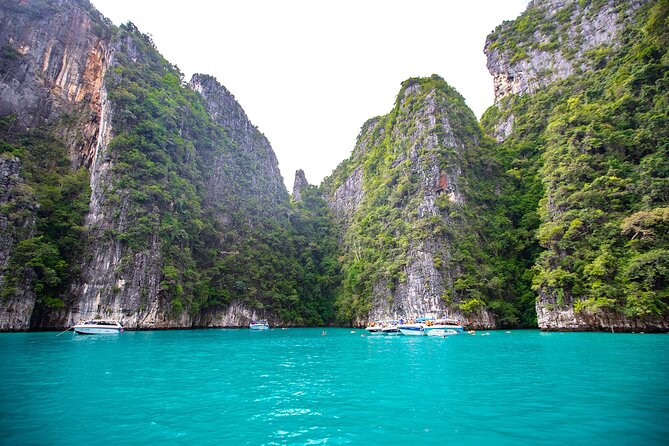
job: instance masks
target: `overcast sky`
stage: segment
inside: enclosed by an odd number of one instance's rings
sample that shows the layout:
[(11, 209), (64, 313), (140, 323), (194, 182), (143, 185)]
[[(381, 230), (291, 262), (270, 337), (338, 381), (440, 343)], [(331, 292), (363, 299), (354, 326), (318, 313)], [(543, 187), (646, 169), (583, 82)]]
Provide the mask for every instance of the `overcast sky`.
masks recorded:
[(483, 49), (486, 37), (501, 21), (515, 19), (526, 7), (528, 0), (191, 0), (92, 0), (93, 5), (117, 25), (131, 20), (143, 33), (151, 35), (158, 49), (166, 59), (180, 68), (188, 80), (193, 73), (210, 74), (233, 93), (251, 120), (269, 140), (278, 158), (284, 181), (291, 192), (295, 169), (303, 168), (310, 183), (317, 184), (351, 153), (360, 128), (367, 119), (390, 112), (403, 79), (437, 73), (463, 95), (478, 118), (493, 101), (492, 77), (488, 73)]

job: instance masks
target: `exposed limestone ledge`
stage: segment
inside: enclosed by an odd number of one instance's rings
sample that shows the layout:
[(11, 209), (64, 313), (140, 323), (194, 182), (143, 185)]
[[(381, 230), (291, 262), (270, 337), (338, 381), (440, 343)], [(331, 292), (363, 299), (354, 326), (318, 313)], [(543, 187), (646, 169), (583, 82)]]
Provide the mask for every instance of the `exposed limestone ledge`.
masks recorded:
[(336, 219), (342, 223), (344, 227), (349, 227), (354, 213), (364, 198), (364, 190), (362, 186), (363, 178), (363, 170), (359, 165), (352, 173), (335, 191), (331, 196), (326, 197), (327, 202), (329, 207)]
[(34, 12), (47, 5), (32, 5), (28, 2), (9, 1), (5, 11), (0, 11), (0, 45), (15, 56), (4, 60), (3, 77), (0, 81), (0, 116), (10, 114), (16, 116), (18, 128), (32, 128), (52, 122), (66, 114), (77, 121), (77, 125), (58, 126), (54, 129), (67, 145), (71, 160), (74, 166), (90, 165), (97, 138), (100, 104), (100, 92), (108, 61), (108, 47), (111, 23), (85, 2), (61, 1), (56, 9), (46, 9), (40, 13)]
[(586, 312), (578, 313), (574, 311), (573, 305), (559, 305), (539, 299), (536, 304), (537, 317), (539, 329), (546, 331), (600, 331), (623, 332), (669, 332), (669, 318), (629, 318), (622, 314), (609, 311), (601, 311), (595, 314), (591, 314)]
[(582, 8), (577, 0), (533, 0), (528, 6), (527, 10), (537, 10), (543, 16), (542, 23), (557, 23), (556, 15), (563, 11), (571, 11), (569, 22), (563, 25), (564, 31), (558, 46), (554, 47), (551, 42), (557, 31), (545, 34), (538, 29), (517, 44), (525, 53), (522, 58), (498, 48), (496, 41), (513, 32), (514, 21), (505, 22), (487, 37), (484, 51), (487, 56), (487, 66), (494, 79), (495, 102), (510, 94), (530, 94), (542, 87), (575, 74), (580, 70), (586, 69), (589, 62), (584, 56), (589, 50), (601, 46), (615, 46), (619, 35), (625, 25), (626, 18), (631, 16), (645, 1), (629, 1), (627, 7), (623, 8), (616, 2), (611, 1), (594, 10), (591, 3)]
[(310, 186), (306, 178), (304, 171), (300, 169), (296, 171), (295, 176), (292, 197), (293, 201), (297, 202), (301, 201), (301, 193), (304, 188)]

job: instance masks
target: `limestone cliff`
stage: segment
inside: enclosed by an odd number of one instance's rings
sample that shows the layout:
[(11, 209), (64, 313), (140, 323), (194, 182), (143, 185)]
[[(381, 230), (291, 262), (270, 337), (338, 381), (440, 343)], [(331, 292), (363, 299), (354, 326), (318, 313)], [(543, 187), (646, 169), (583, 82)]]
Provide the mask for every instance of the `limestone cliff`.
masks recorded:
[(63, 328), (82, 318), (101, 316), (120, 319), (131, 329), (245, 325), (253, 317), (267, 317), (274, 323), (295, 323), (310, 304), (300, 304), (295, 282), (300, 265), (292, 248), (289, 196), (283, 184), (274, 153), (265, 137), (252, 125), (232, 95), (211, 77), (197, 74), (186, 89), (179, 71), (159, 54), (151, 40), (130, 23), (117, 29), (85, 0), (52, 0), (36, 3), (11, 0), (0, 6), (0, 136), (2, 143), (0, 174), (1, 235), (0, 252), (0, 330)]
[[(125, 26), (116, 34), (109, 77), (109, 108), (103, 115), (114, 131), (102, 127), (97, 161), (92, 170), (93, 199), (89, 216), (92, 256), (82, 267), (83, 275), (80, 283), (75, 283), (75, 299), (66, 318), (67, 323), (95, 313), (123, 319), (128, 328), (173, 328), (199, 326), (241, 326), (252, 318), (264, 316), (277, 323), (271, 314), (259, 313), (243, 294), (249, 292), (241, 276), (251, 278), (255, 259), (247, 242), (261, 243), (266, 234), (266, 222), (272, 220), (287, 227), (288, 195), (279, 173), (277, 160), (267, 140), (250, 122), (232, 95), (210, 76), (195, 75), (189, 85), (196, 95), (181, 86), (177, 71), (166, 63), (146, 38), (134, 26)], [(158, 113), (134, 101), (140, 94), (156, 97), (155, 108), (169, 107), (175, 98), (181, 102), (179, 117), (166, 108)], [(214, 297), (197, 289), (216, 279)], [(174, 143), (155, 145), (162, 131)], [(148, 139), (126, 145), (137, 137), (146, 137), (145, 128), (155, 129)], [(152, 73), (158, 73), (172, 83), (152, 82)], [(263, 289), (255, 289), (255, 302), (267, 299)], [(156, 167), (167, 174), (167, 178), (152, 177)], [(144, 84), (137, 86), (136, 76), (147, 76)], [(236, 297), (226, 291), (226, 285), (235, 289)]]
[(2, 86), (0, 90), (0, 116), (11, 114), (17, 118), (16, 125), (20, 128), (34, 128), (66, 117), (71, 121), (76, 121), (76, 125), (61, 126), (56, 130), (66, 142), (73, 165), (88, 165), (92, 162), (101, 115), (101, 100), (100, 93), (109, 57), (108, 46), (111, 35), (111, 24), (86, 1), (70, 1), (62, 0), (32, 6), (25, 2), (11, 1), (3, 2), (3, 7), (0, 11), (0, 45), (2, 49)]
[(623, 29), (634, 13), (644, 2), (640, 0), (621, 2), (610, 1), (600, 2), (582, 2), (575, 0), (533, 0), (517, 20), (502, 23), (488, 36), (484, 49), (487, 56), (487, 67), (493, 77), (496, 103), (509, 94), (535, 93), (539, 88), (589, 69), (594, 64), (601, 62), (593, 49), (619, 46)]
[[(496, 105), (500, 105), (503, 98), (509, 95), (530, 94), (553, 82), (583, 73), (602, 63), (610, 50), (619, 47), (625, 25), (644, 2), (639, 0), (620, 2), (611, 1), (597, 2), (570, 0), (533, 0), (516, 20), (503, 22), (487, 38), (484, 49), (487, 56), (487, 67), (493, 78)], [(513, 123), (513, 116), (509, 114), (498, 125), (496, 134), (499, 141), (509, 136)]]
[(309, 184), (307, 180), (304, 172), (302, 169), (298, 169), (295, 174), (292, 196), (293, 201), (298, 202), (302, 200), (302, 193), (303, 189), (309, 186)]
[[(661, 104), (668, 99), (662, 73), (667, 73), (667, 16), (669, 9), (666, 1), (600, 1), (536, 0), (515, 20), (500, 25), (486, 40), (487, 65), (494, 79), (496, 102), (482, 118), (489, 134), (501, 142), (498, 150), (507, 157), (506, 171), (516, 179), (515, 194), (525, 203), (536, 203), (540, 225), (526, 225), (526, 229), (535, 230), (540, 249), (532, 272), (539, 328), (551, 330), (667, 331), (669, 324), (667, 295), (669, 276), (655, 268), (667, 259), (667, 238), (659, 235), (666, 222), (666, 169), (667, 113)], [(646, 229), (654, 233), (649, 239), (637, 240)], [(525, 222), (533, 213), (527, 208)]]
[[(189, 87), (202, 95), (206, 108), (213, 120), (224, 128), (228, 136), (240, 152), (249, 159), (255, 174), (248, 178), (249, 182), (245, 186), (246, 192), (257, 197), (263, 204), (262, 209), (268, 210), (280, 205), (285, 205), (287, 198), (287, 192), (282, 179), (275, 154), (268, 140), (251, 122), (242, 108), (231, 93), (211, 76), (199, 74), (195, 74), (189, 82)], [(212, 184), (212, 193), (217, 194), (216, 188), (227, 186), (219, 179), (214, 178), (218, 185)], [(220, 162), (227, 162), (222, 157)], [(234, 155), (239, 157), (239, 152)], [(223, 171), (219, 166), (218, 171)]]
[[(64, 145), (73, 169), (90, 166), (95, 156), (102, 116), (102, 98), (103, 80), (108, 60), (108, 45), (111, 34), (109, 22), (105, 19), (86, 2), (55, 2), (32, 5), (21, 2), (7, 1), (0, 7), (0, 46), (2, 50), (0, 65), (0, 114), (4, 119), (2, 133), (12, 143), (18, 142), (22, 135), (42, 128), (57, 139), (53, 144)], [(1, 269), (3, 278), (7, 274), (19, 274), (8, 261), (18, 244), (31, 240), (35, 234), (34, 226), (40, 210), (34, 188), (27, 184), (21, 171), (31, 171), (30, 166), (23, 166), (20, 158), (5, 158), (4, 163), (11, 162), (14, 180), (3, 184), (2, 204), (14, 210), (4, 219)], [(3, 315), (0, 325), (1, 329), (24, 330), (31, 326), (36, 300), (33, 288), (36, 272), (28, 270), (15, 279), (15, 284), (4, 289)]]
[(393, 111), (388, 115), (368, 121), (363, 127), (351, 158), (340, 165), (323, 184), (327, 200), (338, 224), (342, 227), (342, 238), (346, 254), (343, 291), (338, 300), (342, 317), (350, 317), (356, 325), (371, 319), (384, 319), (425, 316), (429, 314), (446, 315), (467, 320), (471, 326), (494, 327), (495, 321), (491, 313), (476, 305), (470, 307), (464, 304), (473, 296), (456, 289), (455, 282), (466, 272), (456, 259), (460, 253), (457, 246), (463, 231), (477, 232), (464, 221), (472, 172), (466, 172), (481, 144), (482, 136), (472, 112), (467, 108), (462, 97), (437, 76), (425, 79), (411, 79), (403, 83)]

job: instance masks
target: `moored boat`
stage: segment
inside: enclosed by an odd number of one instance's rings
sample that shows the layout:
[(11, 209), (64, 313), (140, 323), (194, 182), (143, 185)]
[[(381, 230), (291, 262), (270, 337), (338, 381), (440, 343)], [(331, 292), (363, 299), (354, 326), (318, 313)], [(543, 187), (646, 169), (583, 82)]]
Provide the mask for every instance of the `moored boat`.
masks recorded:
[(390, 321), (387, 321), (389, 322), (383, 324), (382, 330), (383, 334), (388, 335), (399, 335), (400, 331), (398, 327), (398, 321), (394, 320)]
[(462, 333), (464, 329), (462, 324), (455, 320), (451, 319), (440, 319), (436, 320), (430, 321), (424, 326), (424, 330), (428, 336), (430, 332), (436, 330), (449, 330), (455, 332), (449, 334), (457, 334)]
[(457, 335), (459, 333), (455, 330), (451, 329), (436, 328), (438, 329), (425, 330), (425, 334), (428, 336), (433, 337), (444, 337), (453, 335)]
[(398, 327), (399, 331), (404, 335), (409, 336), (424, 336), (424, 328), (423, 324), (419, 323), (409, 323), (407, 324), (399, 324)]
[(365, 327), (365, 329), (369, 334), (374, 335), (379, 335), (383, 334), (383, 326), (379, 323), (374, 322)]
[(79, 334), (118, 334), (123, 332), (123, 326), (119, 321), (115, 320), (91, 319), (93, 320), (83, 320), (79, 322), (72, 327), (75, 332)]
[[(406, 319), (371, 322), (365, 329), (368, 333), (376, 335), (381, 334), (393, 335), (396, 334), (402, 334), (406, 336), (422, 336), (426, 335), (435, 336), (448, 336), (461, 333), (463, 330), (463, 325), (458, 321), (454, 319), (444, 318), (438, 318), (432, 317), (424, 317), (413, 319)], [(433, 330), (436, 333), (430, 334)]]
[(251, 320), (249, 327), (252, 330), (269, 330), (269, 325), (267, 321), (263, 319), (264, 320)]

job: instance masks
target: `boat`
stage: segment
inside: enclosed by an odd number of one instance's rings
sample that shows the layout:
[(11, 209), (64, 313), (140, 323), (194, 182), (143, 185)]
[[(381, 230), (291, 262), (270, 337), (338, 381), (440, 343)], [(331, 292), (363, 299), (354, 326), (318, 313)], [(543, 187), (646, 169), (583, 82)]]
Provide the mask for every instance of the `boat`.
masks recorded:
[(380, 323), (374, 322), (372, 322), (372, 323), (365, 327), (365, 329), (369, 334), (374, 335), (379, 335), (383, 334), (383, 327)]
[[(409, 323), (401, 323), (396, 326), (402, 334), (410, 336), (421, 336), (425, 335), (432, 336), (447, 336), (461, 333), (464, 330), (462, 324), (456, 320), (443, 318), (441, 319), (436, 319), (433, 317), (424, 317), (413, 320)], [(435, 330), (435, 333), (429, 333)]]
[(249, 326), (250, 330), (269, 330), (269, 325), (267, 321), (263, 319), (261, 320), (251, 320)]
[(428, 336), (430, 332), (436, 330), (450, 330), (456, 332), (450, 334), (458, 334), (463, 332), (464, 328), (462, 324), (455, 320), (451, 319), (439, 319), (435, 320), (428, 320), (424, 326), (424, 330)]
[(118, 334), (123, 332), (123, 326), (119, 321), (115, 320), (91, 319), (93, 320), (83, 320), (79, 322), (72, 327), (75, 332), (82, 335), (95, 334)]
[(425, 328), (434, 318), (424, 318), (418, 318), (406, 323), (402, 320), (400, 320), (400, 324), (398, 326), (399, 331), (404, 335), (413, 336), (425, 336)]
[(393, 320), (387, 322), (383, 324), (382, 329), (383, 334), (392, 336), (395, 335), (399, 335), (400, 331), (398, 327), (399, 321)]
[(408, 323), (406, 324), (400, 324), (397, 326), (399, 330), (403, 335), (412, 336), (424, 336), (424, 324), (420, 323)]
[(437, 329), (425, 330), (425, 334), (428, 336), (433, 337), (444, 337), (453, 335), (457, 335), (459, 333), (455, 330), (451, 329), (442, 329), (441, 328)]
[(388, 321), (375, 321), (368, 324), (365, 329), (369, 334), (374, 335), (396, 335), (400, 334), (398, 327), (398, 320), (390, 320)]

